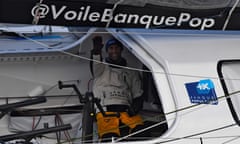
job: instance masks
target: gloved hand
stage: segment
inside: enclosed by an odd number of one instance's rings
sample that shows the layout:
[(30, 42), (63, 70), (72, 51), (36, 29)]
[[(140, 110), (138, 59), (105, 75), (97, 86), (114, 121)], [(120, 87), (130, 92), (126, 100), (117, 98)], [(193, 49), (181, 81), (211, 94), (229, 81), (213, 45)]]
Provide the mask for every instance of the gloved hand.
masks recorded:
[(96, 55), (97, 54), (101, 54), (101, 51), (103, 47), (102, 37), (100, 36), (96, 36), (92, 39), (93, 43), (93, 48), (91, 52), (93, 52), (91, 53)]
[(135, 113), (138, 113), (143, 107), (143, 98), (142, 97), (138, 97), (133, 100), (132, 108)]

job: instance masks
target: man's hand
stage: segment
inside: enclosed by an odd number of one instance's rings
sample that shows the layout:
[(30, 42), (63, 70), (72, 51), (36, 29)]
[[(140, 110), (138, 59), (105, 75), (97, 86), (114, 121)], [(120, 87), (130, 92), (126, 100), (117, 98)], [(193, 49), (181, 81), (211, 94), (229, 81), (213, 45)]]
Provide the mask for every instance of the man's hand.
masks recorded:
[(93, 41), (93, 45), (92, 54), (101, 54), (101, 51), (103, 47), (102, 37), (100, 36), (96, 36), (92, 39)]
[(143, 100), (144, 102), (143, 97), (137, 97), (139, 98), (135, 98), (133, 101), (132, 108), (135, 113), (138, 113), (143, 107)]

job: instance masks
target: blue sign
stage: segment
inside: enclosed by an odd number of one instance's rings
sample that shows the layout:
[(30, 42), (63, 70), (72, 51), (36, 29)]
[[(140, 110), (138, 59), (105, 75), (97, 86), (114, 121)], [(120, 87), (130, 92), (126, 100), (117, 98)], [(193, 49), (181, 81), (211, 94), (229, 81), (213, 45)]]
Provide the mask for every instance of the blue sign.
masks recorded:
[(201, 80), (198, 82), (186, 83), (185, 86), (187, 90), (191, 103), (206, 104), (218, 104), (218, 100), (216, 95), (213, 82), (209, 79), (205, 79), (207, 80)]

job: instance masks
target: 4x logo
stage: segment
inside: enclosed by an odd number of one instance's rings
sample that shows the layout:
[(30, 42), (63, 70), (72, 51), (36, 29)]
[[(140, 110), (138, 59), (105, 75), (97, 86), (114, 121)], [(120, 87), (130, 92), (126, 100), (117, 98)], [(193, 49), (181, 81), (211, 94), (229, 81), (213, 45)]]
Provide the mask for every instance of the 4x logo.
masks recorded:
[(197, 86), (196, 87), (198, 93), (201, 94), (207, 94), (212, 90), (210, 89), (214, 89), (214, 86), (212, 81), (208, 79), (206, 80), (200, 80)]

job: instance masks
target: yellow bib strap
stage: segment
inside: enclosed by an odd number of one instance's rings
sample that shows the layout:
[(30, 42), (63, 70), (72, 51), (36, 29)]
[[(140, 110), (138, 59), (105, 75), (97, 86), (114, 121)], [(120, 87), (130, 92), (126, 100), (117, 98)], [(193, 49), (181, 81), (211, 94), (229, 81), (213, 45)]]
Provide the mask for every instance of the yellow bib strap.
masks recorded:
[[(97, 120), (98, 132), (101, 139), (104, 134), (112, 133), (115, 133), (120, 136), (119, 123), (119, 118), (117, 117), (104, 117), (101, 112), (97, 113), (96, 118)], [(115, 112), (106, 112), (106, 114), (115, 114)]]
[[(131, 128), (129, 129), (133, 129), (137, 126), (140, 125), (144, 125), (143, 121), (140, 115), (136, 115), (131, 117), (130, 118), (127, 112), (122, 112), (121, 111), (119, 119), (118, 117), (104, 117), (100, 112), (96, 115), (98, 130), (99, 136), (101, 139), (104, 134), (113, 133), (118, 134), (116, 135), (120, 136), (120, 132), (119, 125), (120, 119), (121, 121), (121, 122), (129, 127)], [(116, 114), (116, 112), (106, 112), (106, 114)]]
[(142, 119), (140, 115), (137, 115), (130, 117), (129, 116), (127, 113), (128, 112), (121, 112), (120, 115), (121, 122), (126, 125), (132, 129), (136, 127), (138, 125), (142, 125), (144, 124)]

